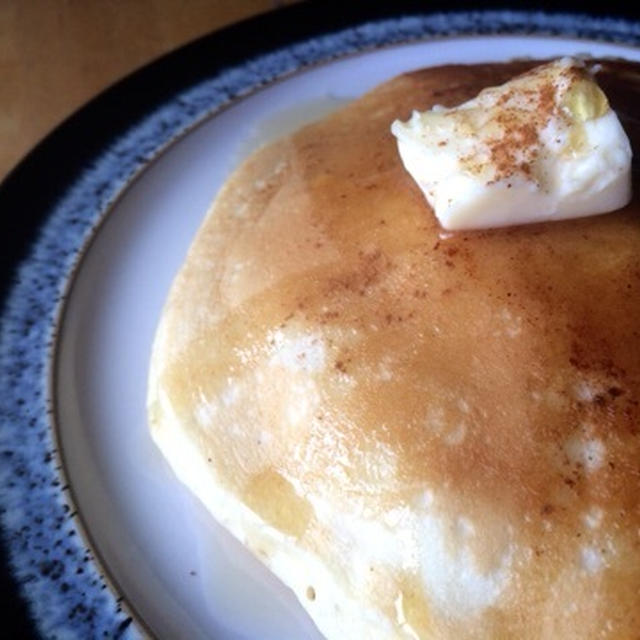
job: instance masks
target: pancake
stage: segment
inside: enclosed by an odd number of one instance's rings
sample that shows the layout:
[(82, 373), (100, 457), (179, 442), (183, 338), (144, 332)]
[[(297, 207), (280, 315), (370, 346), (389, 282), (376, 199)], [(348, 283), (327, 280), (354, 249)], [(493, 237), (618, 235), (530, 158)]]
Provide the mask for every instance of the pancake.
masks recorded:
[[(221, 522), (291, 588), (328, 639), (636, 638), (640, 625), (640, 203), (637, 194), (626, 208), (611, 214), (569, 221), (472, 232), (444, 233), (399, 159), (389, 123), (435, 104), (455, 105), (534, 66), (534, 61), (430, 68), (396, 77), (321, 121), (257, 151), (229, 178), (213, 204), (172, 287), (158, 328), (151, 361), (148, 404), (151, 434), (177, 475)], [(640, 66), (620, 61), (604, 61), (597, 77), (637, 149)]]

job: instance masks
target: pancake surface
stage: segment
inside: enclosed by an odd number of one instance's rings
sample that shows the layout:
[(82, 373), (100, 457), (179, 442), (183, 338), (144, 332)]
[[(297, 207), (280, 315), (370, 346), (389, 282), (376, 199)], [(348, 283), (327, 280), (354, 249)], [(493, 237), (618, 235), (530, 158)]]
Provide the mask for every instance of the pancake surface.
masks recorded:
[[(597, 217), (480, 232), (443, 233), (398, 156), (389, 123), (437, 103), (452, 106), (529, 68), (534, 62), (431, 68), (395, 78), (334, 114), (254, 153), (228, 180), (213, 205), (172, 288), (154, 344), (149, 387), (149, 418), (153, 437), (180, 478), (228, 528), (291, 587), (327, 638), (637, 638), (640, 626), (640, 205), (638, 196), (622, 211)], [(637, 149), (640, 69), (631, 63), (605, 62), (597, 77)]]

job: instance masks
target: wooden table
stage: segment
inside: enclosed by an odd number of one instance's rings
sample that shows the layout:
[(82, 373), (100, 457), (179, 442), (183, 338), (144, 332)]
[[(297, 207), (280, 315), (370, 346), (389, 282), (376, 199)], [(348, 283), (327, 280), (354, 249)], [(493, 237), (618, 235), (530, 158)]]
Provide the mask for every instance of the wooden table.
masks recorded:
[(157, 57), (209, 32), (245, 18), (289, 4), (297, 0), (0, 0), (0, 181), (30, 149), (54, 127), (92, 97), (120, 78)]

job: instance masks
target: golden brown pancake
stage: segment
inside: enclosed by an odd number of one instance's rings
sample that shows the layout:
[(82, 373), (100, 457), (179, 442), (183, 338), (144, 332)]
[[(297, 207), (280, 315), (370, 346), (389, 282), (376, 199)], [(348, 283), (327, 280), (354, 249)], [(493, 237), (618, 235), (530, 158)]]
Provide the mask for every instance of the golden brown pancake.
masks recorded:
[[(152, 435), (179, 477), (234, 534), (292, 588), (323, 634), (332, 639), (640, 638), (640, 203), (637, 196), (624, 210), (591, 218), (478, 232), (444, 233), (399, 159), (389, 124), (438, 103), (452, 107), (532, 66), (532, 62), (431, 68), (395, 78), (330, 116), (256, 152), (228, 180), (213, 205), (172, 288), (157, 334), (151, 365), (149, 411)], [(597, 77), (638, 149), (639, 65), (605, 61)]]

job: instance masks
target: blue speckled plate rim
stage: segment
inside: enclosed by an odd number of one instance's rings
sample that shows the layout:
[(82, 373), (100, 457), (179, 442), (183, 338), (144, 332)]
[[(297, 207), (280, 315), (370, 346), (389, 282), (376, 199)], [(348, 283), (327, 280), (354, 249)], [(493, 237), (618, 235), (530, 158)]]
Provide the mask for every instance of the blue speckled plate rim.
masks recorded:
[[(120, 194), (155, 157), (192, 128), (237, 99), (290, 74), (344, 56), (394, 44), (434, 37), (503, 34), (561, 36), (639, 46), (640, 24), (621, 18), (599, 18), (586, 15), (498, 10), (405, 15), (367, 20), (366, 15), (336, 29), (318, 19), (315, 35), (303, 31), (287, 43), (279, 42), (270, 50), (267, 43), (261, 52), (225, 68), (216, 68), (174, 94), (168, 93), (130, 126), (114, 134), (84, 169), (76, 169), (55, 202), (46, 202), (36, 219), (37, 237), (16, 269), (0, 318), (0, 388), (4, 389), (0, 407), (0, 509), (12, 570), (41, 635), (48, 638), (129, 638), (144, 633), (144, 622), (136, 618), (140, 625), (131, 625), (133, 612), (124, 606), (123, 599), (90, 548), (90, 536), (77, 517), (56, 446), (52, 371), (57, 329), (76, 267), (100, 224)], [(58, 137), (47, 149), (39, 148), (8, 180), (38, 178), (38, 170), (29, 170), (28, 163), (64, 148), (64, 135)], [(262, 18), (226, 31), (234, 38), (253, 33), (267, 22)], [(316, 9), (306, 7), (280, 11), (281, 20), (306, 18)], [(156, 63), (155, 70), (160, 71), (179, 59), (180, 51)], [(0, 191), (0, 207), (16, 204), (5, 190)], [(224, 31), (200, 42), (210, 46), (222, 40)], [(126, 91), (136, 90), (136, 77), (124, 82)]]

